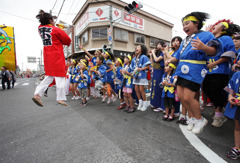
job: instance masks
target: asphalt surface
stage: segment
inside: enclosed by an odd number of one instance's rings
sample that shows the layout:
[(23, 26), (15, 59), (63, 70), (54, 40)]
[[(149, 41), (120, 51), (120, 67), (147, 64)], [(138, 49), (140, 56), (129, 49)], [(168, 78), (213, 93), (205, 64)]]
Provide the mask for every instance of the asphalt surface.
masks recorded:
[[(80, 100), (71, 100), (71, 96), (67, 96), (69, 106), (65, 107), (60, 105), (56, 102), (55, 88), (50, 88), (48, 93), (49, 97), (43, 97), (44, 107), (39, 107), (33, 103), (31, 99), (36, 86), (37, 79), (19, 79), (15, 88), (5, 91), (0, 91), (0, 163), (7, 163), (17, 162), (22, 163), (45, 162), (60, 162), (93, 163), (97, 162), (106, 163), (133, 163), (137, 162), (142, 163), (177, 162), (181, 163), (200, 162), (198, 163), (208, 162), (189, 142), (182, 133), (175, 121), (171, 122), (162, 121), (163, 113), (154, 113), (150, 108), (144, 112), (138, 111), (131, 114), (126, 113), (121, 110), (116, 110), (119, 104), (118, 102), (110, 104), (102, 103), (100, 99), (93, 99), (88, 102), (87, 107), (80, 106)], [(228, 121), (220, 128), (216, 128), (210, 125), (212, 121), (210, 114), (213, 108), (208, 108), (202, 114), (210, 121), (202, 134), (198, 135), (200, 140), (227, 162), (237, 162), (240, 160), (232, 161), (225, 156), (228, 151), (234, 144), (234, 139), (233, 135), (234, 125), (233, 121)]]

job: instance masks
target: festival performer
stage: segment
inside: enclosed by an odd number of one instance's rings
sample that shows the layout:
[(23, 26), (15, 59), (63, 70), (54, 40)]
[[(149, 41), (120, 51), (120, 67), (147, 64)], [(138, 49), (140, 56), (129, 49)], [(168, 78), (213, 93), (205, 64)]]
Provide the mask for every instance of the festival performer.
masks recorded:
[(139, 104), (137, 109), (142, 111), (146, 111), (148, 106), (148, 102), (146, 101), (146, 97), (144, 87), (146, 85), (148, 85), (146, 70), (147, 69), (149, 69), (151, 63), (146, 55), (148, 51), (145, 45), (139, 45), (136, 47), (135, 54), (136, 52), (136, 57), (134, 57), (131, 63), (130, 68), (132, 68), (134, 80), (133, 78), (133, 83), (135, 86), (135, 90), (137, 95), (138, 101), (139, 99)]
[(239, 62), (240, 58), (240, 35), (235, 35), (237, 36), (234, 36), (233, 40), (235, 47), (235, 51), (236, 49), (237, 55), (236, 60), (233, 66), (232, 67), (232, 71), (235, 72), (239, 71), (240, 69), (240, 60)]
[(107, 102), (108, 104), (112, 102), (115, 102), (117, 99), (118, 98), (116, 93), (115, 93), (113, 89), (114, 89), (115, 86), (114, 83), (113, 79), (115, 78), (114, 72), (113, 71), (114, 67), (113, 63), (115, 60), (113, 55), (110, 51), (106, 51), (106, 49), (102, 54), (105, 60), (104, 61), (105, 66), (107, 67), (106, 72), (107, 73), (106, 76), (107, 78), (105, 83), (104, 84), (105, 89), (103, 89), (103, 97), (102, 101), (103, 103), (106, 99), (106, 91), (108, 96), (108, 100)]
[(121, 72), (122, 72), (123, 77), (122, 81), (121, 85), (122, 84), (124, 96), (125, 102), (127, 106), (124, 110), (124, 112), (131, 113), (135, 112), (135, 110), (136, 110), (133, 102), (132, 93), (134, 86), (132, 83), (133, 80), (132, 75), (132, 69), (131, 71), (130, 66), (132, 58), (129, 54), (128, 56), (125, 56), (124, 61), (124, 66)]
[(210, 32), (205, 32), (201, 31), (203, 24), (203, 22), (210, 16), (206, 13), (200, 12), (193, 12), (183, 17), (182, 21), (183, 25), (183, 29), (187, 36), (184, 40), (179, 49), (178, 53), (171, 59), (167, 62), (177, 62), (179, 59), (179, 63), (175, 75), (179, 76), (178, 77), (176, 85), (177, 85), (177, 95), (183, 105), (193, 117), (189, 121), (187, 128), (190, 131), (195, 134), (201, 133), (208, 122), (205, 118), (201, 116), (199, 100), (195, 98), (195, 97), (199, 91), (204, 78), (207, 73), (206, 60), (206, 54), (211, 55), (215, 55), (217, 51), (215, 47), (211, 47), (206, 45), (209, 41), (215, 39), (214, 35)]
[(122, 70), (124, 61), (124, 58), (121, 56), (117, 58), (115, 62), (116, 70), (116, 76), (114, 80), (115, 86), (118, 93), (118, 97), (120, 100), (120, 105), (117, 109), (117, 110), (124, 109), (122, 108), (126, 107), (126, 102), (125, 104), (124, 98), (123, 91), (121, 83), (123, 78), (122, 74)]
[(231, 65), (232, 65), (233, 61), (236, 57), (235, 45), (231, 37), (234, 33), (240, 31), (240, 27), (238, 30), (238, 26), (234, 24), (229, 20), (223, 20), (219, 21), (213, 25), (211, 31), (217, 39), (213, 41), (218, 43), (221, 48), (217, 53), (217, 55), (213, 56), (208, 56), (207, 58), (208, 62), (207, 66), (208, 70), (208, 72), (203, 82), (203, 90), (206, 95), (211, 101), (214, 105), (215, 109), (215, 116), (214, 114), (212, 125), (216, 127), (220, 127), (224, 124), (223, 123), (227, 121), (227, 119), (223, 114), (223, 108), (226, 104), (227, 100), (227, 94), (223, 89), (227, 86), (229, 79)]
[(162, 92), (162, 88), (159, 87), (159, 85), (162, 81), (162, 77), (164, 73), (164, 57), (162, 51), (164, 48), (164, 44), (166, 44), (162, 41), (160, 41), (156, 44), (156, 48), (151, 51), (150, 52), (150, 60), (153, 66), (153, 74), (152, 81), (151, 96), (150, 103), (154, 109), (155, 112), (163, 111), (164, 103), (161, 97)]
[(234, 160), (238, 159), (240, 156), (240, 88), (240, 81), (239, 83), (240, 76), (240, 72), (236, 72), (232, 77), (229, 82), (227, 87), (224, 89), (229, 93), (228, 98), (228, 102), (225, 108), (225, 112), (224, 115), (231, 119), (234, 119), (235, 127), (234, 133), (235, 147), (231, 148), (231, 150), (227, 153), (227, 157), (228, 157)]
[(78, 88), (80, 92), (82, 100), (81, 106), (86, 106), (87, 102), (87, 92), (88, 84), (90, 79), (90, 75), (89, 77), (87, 69), (88, 65), (88, 61), (85, 59), (81, 59), (80, 62), (79, 66), (80, 68), (80, 73), (77, 75), (75, 80), (78, 82)]
[(98, 69), (90, 69), (90, 72), (94, 73), (93, 74), (93, 78), (95, 81), (95, 89), (99, 91), (103, 91), (102, 90), (104, 86), (104, 82), (105, 83), (107, 78), (106, 75), (106, 67), (104, 63), (103, 65), (104, 59), (104, 57), (100, 55), (99, 56), (98, 55), (96, 60), (97, 68)]
[(80, 95), (78, 91), (78, 95), (76, 89), (77, 81), (75, 81), (75, 79), (78, 73), (80, 72), (78, 72), (79, 66), (78, 68), (76, 60), (72, 59), (71, 61), (71, 65), (69, 69), (69, 74), (71, 75), (70, 82), (70, 88), (73, 95), (72, 100), (76, 99), (76, 100), (80, 99), (79, 95)]
[(169, 63), (166, 67), (165, 65), (165, 73), (162, 78), (163, 78), (161, 84), (164, 87), (162, 91), (162, 98), (164, 98), (164, 105), (166, 114), (164, 115), (163, 120), (166, 121), (170, 122), (170, 121), (174, 120), (175, 102), (175, 95), (174, 91), (175, 89), (174, 76), (174, 72), (173, 72), (176, 67), (173, 63)]
[(71, 42), (71, 40), (67, 34), (62, 30), (56, 27), (55, 28), (55, 23), (54, 19), (57, 18), (51, 15), (52, 14), (47, 13), (42, 10), (40, 10), (39, 14), (35, 17), (40, 21), (41, 25), (38, 28), (38, 30), (43, 42), (44, 48), (43, 52), (44, 56), (44, 61), (45, 75), (46, 75), (44, 79), (37, 87), (34, 93), (34, 97), (32, 99), (37, 105), (42, 106), (43, 106), (43, 104), (41, 100), (42, 95), (49, 85), (53, 81), (54, 77), (56, 81), (56, 92), (57, 96), (56, 99), (60, 105), (61, 104), (67, 107), (67, 105), (64, 101), (66, 100), (65, 89), (65, 75), (66, 77), (65, 68), (65, 59), (63, 49), (63, 45), (65, 45), (69, 46)]

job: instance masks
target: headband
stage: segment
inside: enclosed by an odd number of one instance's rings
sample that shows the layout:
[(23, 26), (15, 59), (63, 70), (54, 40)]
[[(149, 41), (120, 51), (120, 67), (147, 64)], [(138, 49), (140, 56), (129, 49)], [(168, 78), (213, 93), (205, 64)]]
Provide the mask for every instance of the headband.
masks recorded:
[(85, 61), (81, 61), (82, 64), (86, 66), (87, 65), (83, 62)]
[(105, 53), (106, 54), (111, 58), (110, 54), (106, 51), (104, 51)]
[(77, 62), (73, 59), (71, 60), (75, 63)]
[(117, 58), (117, 59), (120, 63), (122, 67), (122, 63), (123, 64), (121, 59), (119, 58)]
[(132, 59), (130, 55), (127, 56), (130, 61), (132, 60), (130, 59)]
[(197, 22), (199, 20), (194, 16), (187, 16), (189, 17), (185, 17), (183, 21), (183, 22), (188, 21), (193, 21)]
[(229, 28), (229, 24), (226, 22), (222, 22), (222, 24), (227, 30)]
[(168, 66), (173, 67), (171, 68), (176, 69), (176, 67), (173, 63), (169, 63)]

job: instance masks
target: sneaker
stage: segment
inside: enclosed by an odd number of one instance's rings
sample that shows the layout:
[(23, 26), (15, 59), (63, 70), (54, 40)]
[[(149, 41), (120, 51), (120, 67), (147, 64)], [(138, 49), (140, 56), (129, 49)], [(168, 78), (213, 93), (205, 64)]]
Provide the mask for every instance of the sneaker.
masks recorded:
[(239, 158), (240, 156), (240, 152), (237, 148), (233, 148), (227, 153), (227, 157), (233, 160), (235, 160)]
[(141, 111), (146, 111), (148, 107), (148, 103), (147, 102), (143, 102), (143, 107), (142, 105)]
[(208, 102), (206, 106), (208, 107), (212, 107), (213, 105), (213, 103), (209, 102), (209, 104)]
[(127, 112), (127, 113), (131, 113), (135, 112), (136, 108), (133, 106), (134, 107), (130, 107), (130, 108)]
[(75, 99), (75, 100), (79, 100), (81, 97), (80, 96), (76, 96)]
[(156, 108), (152, 110), (155, 112), (160, 112), (161, 111), (160, 108)]
[(184, 125), (187, 125), (187, 119), (182, 117), (182, 119), (181, 117), (178, 121), (177, 119), (177, 123)]
[(224, 124), (223, 123), (227, 121), (227, 118), (225, 116), (219, 117), (214, 116), (213, 119), (213, 121), (211, 125), (215, 126), (216, 127), (220, 127)]
[(110, 98), (109, 96), (107, 103), (108, 104), (110, 104), (112, 100), (111, 96)]
[(74, 96), (70, 99), (74, 100), (76, 97)]
[(118, 98), (117, 95), (112, 97), (112, 102), (116, 102)]
[(89, 101), (90, 99), (90, 97), (86, 97), (86, 100)]
[(141, 103), (139, 103), (137, 110), (141, 110), (141, 109), (143, 106), (143, 102)]
[(180, 115), (180, 113), (174, 113), (174, 118), (178, 118)]
[(190, 118), (189, 121), (187, 128), (188, 131), (190, 131), (194, 128), (195, 122), (196, 121), (192, 118)]
[(124, 110), (124, 112), (128, 112), (130, 108), (130, 106), (127, 106)]
[(102, 101), (103, 102), (105, 102), (106, 98), (106, 96), (103, 96)]
[(84, 104), (84, 102), (81, 103), (82, 106), (86, 106), (87, 104), (87, 100)]
[(48, 96), (45, 92), (44, 95), (45, 97), (49, 97)]
[(122, 109), (126, 106), (126, 103), (122, 104), (117, 108), (117, 110), (121, 110)]
[(192, 128), (192, 133), (196, 134), (200, 134), (203, 130), (206, 125), (207, 125), (208, 121), (204, 118), (201, 120), (195, 120), (195, 124), (193, 130)]

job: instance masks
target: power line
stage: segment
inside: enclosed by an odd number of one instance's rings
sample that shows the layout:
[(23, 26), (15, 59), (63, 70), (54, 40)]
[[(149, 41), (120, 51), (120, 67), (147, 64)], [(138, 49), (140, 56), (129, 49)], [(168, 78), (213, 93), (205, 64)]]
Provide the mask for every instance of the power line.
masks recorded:
[(57, 2), (57, 0), (56, 0), (53, 7), (51, 11), (53, 11), (54, 8)]
[(0, 10), (0, 12), (10, 15), (24, 19), (31, 21), (37, 22), (39, 21), (35, 20), (24, 17), (10, 13), (2, 10)]
[(69, 9), (68, 13), (65, 18), (66, 19), (67, 19), (71, 9), (72, 9), (73, 5), (75, 2), (75, 0), (72, 2), (74, 3), (72, 3), (70, 8)]
[[(61, 11), (64, 4), (65, 0), (63, 0), (63, 3), (62, 4), (59, 12), (57, 18), (58, 19), (59, 16)], [(57, 22), (57, 20), (55, 21)]]
[(181, 19), (174, 16), (169, 14), (162, 11), (147, 4), (143, 3), (139, 1), (140, 3), (145, 5), (157, 11), (169, 16), (178, 20), (179, 20)]

